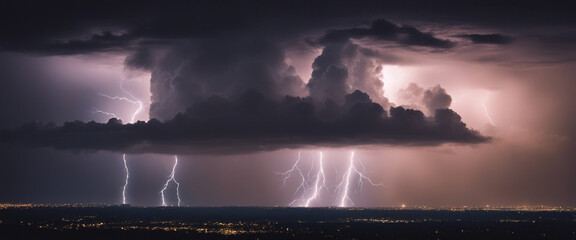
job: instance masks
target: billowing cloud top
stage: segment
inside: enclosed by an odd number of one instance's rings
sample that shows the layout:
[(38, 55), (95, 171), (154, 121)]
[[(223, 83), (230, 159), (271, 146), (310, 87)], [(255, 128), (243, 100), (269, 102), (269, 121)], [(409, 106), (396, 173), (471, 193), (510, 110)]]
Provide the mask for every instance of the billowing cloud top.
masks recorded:
[[(3, 130), (0, 136), (2, 144), (24, 144), (34, 146), (46, 146), (65, 149), (104, 150), (128, 152), (161, 152), (180, 153), (215, 152), (226, 153), (312, 146), (335, 146), (387, 144), (420, 145), (450, 142), (463, 143), (480, 143), (490, 139), (466, 127), (457, 113), (449, 109), (452, 99), (441, 86), (426, 90), (414, 85), (415, 92), (405, 91), (423, 107), (425, 112), (396, 106), (384, 96), (383, 83), (379, 78), (384, 64), (397, 59), (378, 48), (363, 44), (365, 42), (390, 44), (401, 48), (412, 47), (446, 51), (457, 44), (411, 26), (401, 26), (379, 18), (366, 26), (327, 29), (321, 36), (308, 37), (303, 33), (289, 37), (299, 25), (291, 22), (284, 33), (268, 26), (250, 27), (250, 18), (237, 22), (229, 22), (226, 18), (213, 22), (213, 27), (193, 21), (186, 21), (177, 29), (167, 14), (166, 24), (156, 21), (146, 24), (126, 21), (127, 30), (94, 34), (90, 38), (49, 41), (52, 37), (38, 38), (39, 42), (25, 43), (10, 38), (0, 42), (6, 50), (58, 55), (119, 50), (126, 51), (125, 68), (151, 72), (151, 90), (150, 121), (124, 125), (119, 119), (112, 119), (106, 124), (91, 122), (68, 122), (61, 126), (31, 123), (15, 130)], [(288, 63), (285, 49), (293, 47), (298, 38), (305, 39), (296, 47), (320, 51), (312, 63), (311, 76), (300, 76), (296, 67)]]

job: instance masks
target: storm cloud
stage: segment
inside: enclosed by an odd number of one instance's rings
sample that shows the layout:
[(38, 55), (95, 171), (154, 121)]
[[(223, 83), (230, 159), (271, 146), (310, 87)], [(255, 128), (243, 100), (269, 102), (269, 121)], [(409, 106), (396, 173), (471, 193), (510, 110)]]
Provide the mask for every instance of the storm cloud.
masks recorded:
[(378, 18), (368, 27), (326, 30), (320, 37), (308, 40), (309, 47), (322, 50), (313, 62), (311, 76), (299, 76), (296, 68), (286, 62), (286, 45), (290, 39), (254, 31), (247, 37), (244, 32), (230, 31), (198, 38), (179, 33), (160, 35), (188, 39), (184, 41), (174, 39), (153, 45), (133, 44), (154, 35), (153, 31), (139, 28), (124, 34), (105, 33), (92, 36), (89, 40), (63, 42), (51, 47), (51, 51), (102, 49), (113, 48), (123, 45), (135, 49), (124, 59), (125, 68), (151, 72), (150, 87), (151, 94), (150, 121), (124, 125), (118, 119), (111, 119), (107, 124), (73, 121), (58, 127), (33, 123), (14, 130), (7, 130), (2, 133), (4, 143), (20, 144), (78, 150), (109, 150), (123, 152), (147, 152), (184, 153), (211, 152), (230, 153), (314, 146), (340, 147), (354, 145), (393, 144), (410, 145), (434, 145), (448, 142), (465, 143), (487, 142), (488, 138), (466, 127), (458, 114), (449, 109), (451, 98), (441, 86), (419, 93), (420, 104), (425, 107), (426, 114), (418, 110), (396, 107), (384, 96), (383, 83), (379, 78), (383, 65), (389, 61), (380, 50), (354, 42), (364, 40), (394, 44), (400, 47), (415, 46), (431, 49), (448, 49), (454, 46), (453, 42), (434, 37), (432, 33), (424, 33), (411, 26), (400, 26)]
[(286, 49), (287, 39), (274, 37), (266, 34), (254, 33), (248, 37), (241, 33), (235, 32), (223, 33), (217, 36), (195, 39), (182, 43), (174, 43), (155, 54), (151, 53), (154, 48), (142, 47), (126, 58), (126, 67), (132, 69), (142, 69), (151, 72), (151, 85), (152, 101), (150, 109), (150, 116), (162, 120), (170, 119), (194, 103), (212, 95), (217, 95), (228, 99), (236, 98), (246, 90), (253, 89), (271, 99), (280, 100), (286, 96), (311, 97), (320, 105), (330, 100), (342, 105), (345, 96), (355, 90), (359, 90), (368, 94), (372, 100), (387, 109), (392, 105), (384, 96), (382, 81), (378, 77), (381, 71), (381, 65), (390, 61), (377, 49), (355, 43), (353, 39), (367, 39), (371, 41), (392, 43), (401, 46), (419, 46), (433, 49), (453, 47), (454, 43), (434, 37), (431, 33), (424, 33), (410, 26), (398, 26), (385, 20), (380, 19), (372, 22), (371, 27), (331, 30), (327, 31), (318, 39), (309, 39), (310, 48), (321, 49), (321, 53), (313, 62), (311, 76), (299, 76), (295, 67), (286, 63)]
[[(85, 16), (76, 16), (79, 29), (95, 23), (102, 26), (117, 25), (116, 29), (94, 33), (84, 38), (58, 31), (59, 25), (48, 25), (46, 29), (55, 29), (54, 33), (25, 24), (36, 38), (16, 33), (0, 42), (4, 51), (18, 51), (52, 55), (61, 55), (119, 51), (129, 53), (124, 61), (126, 69), (150, 72), (150, 121), (127, 124), (112, 119), (107, 124), (73, 121), (60, 126), (33, 124), (2, 132), (3, 143), (21, 143), (34, 146), (47, 146), (65, 149), (108, 150), (128, 152), (194, 152), (221, 149), (231, 152), (312, 146), (337, 146), (383, 144), (440, 144), (445, 142), (480, 143), (490, 139), (466, 127), (458, 114), (448, 109), (452, 98), (439, 86), (412, 95), (419, 100), (416, 109), (397, 107), (385, 97), (384, 84), (380, 77), (383, 65), (394, 59), (378, 48), (365, 45), (361, 41), (391, 44), (402, 48), (451, 49), (456, 43), (407, 25), (399, 25), (383, 19), (377, 19), (366, 25), (345, 28), (321, 28), (313, 24), (304, 24), (307, 18), (290, 20), (281, 32), (276, 26), (291, 15), (280, 14), (267, 23), (260, 23), (259, 17), (268, 16), (279, 6), (271, 7), (272, 11), (260, 12), (242, 5), (250, 17), (241, 17), (235, 14), (215, 16), (199, 12), (182, 19), (161, 7), (135, 5), (150, 14), (143, 22), (140, 15), (130, 15), (125, 18), (118, 12), (110, 12), (105, 21), (98, 21), (98, 14), (102, 9), (94, 8)], [(287, 48), (303, 38), (307, 47), (321, 52), (312, 61), (310, 77), (299, 75), (297, 68), (287, 62)], [(318, 17), (328, 20), (345, 8), (331, 6), (332, 11), (317, 11)], [(368, 6), (354, 5), (345, 13), (353, 16), (355, 11), (365, 11)], [(130, 4), (120, 4), (119, 9), (130, 8)], [(210, 9), (213, 5), (208, 3), (204, 8)], [(123, 22), (121, 26), (110, 21)]]
[(332, 118), (324, 119), (319, 117), (313, 99), (287, 96), (282, 101), (276, 101), (266, 97), (255, 90), (248, 90), (233, 102), (218, 96), (207, 98), (193, 105), (184, 113), (179, 113), (171, 120), (164, 122), (153, 119), (147, 122), (138, 122), (134, 124), (123, 124), (120, 120), (113, 118), (107, 124), (92, 122), (85, 123), (80, 121), (68, 122), (62, 125), (30, 123), (14, 130), (3, 130), (1, 134), (2, 143), (72, 150), (107, 150), (123, 152), (198, 153), (218, 153), (222, 154), (305, 147), (309, 146), (342, 147), (353, 145), (372, 145), (376, 144), (401, 145), (435, 145), (448, 142), (469, 144), (485, 142), (490, 139), (467, 127), (458, 114), (449, 109), (437, 109), (434, 117), (425, 117), (423, 113), (417, 110), (391, 107), (389, 115), (379, 104), (372, 102), (368, 95), (358, 90), (347, 95), (343, 105), (332, 105)]
[[(487, 206), (541, 205), (570, 207), (576, 205), (575, 116), (573, 109), (576, 72), (574, 55), (576, 15), (566, 0), (507, 1), (495, 0), (471, 1), (443, 0), (429, 1), (394, 0), (340, 1), (267, 1), (253, 0), (239, 1), (45, 0), (0, 1), (0, 118), (1, 202), (44, 203), (96, 202), (117, 203), (125, 175), (121, 152), (126, 154), (130, 173), (129, 200), (135, 205), (158, 205), (158, 191), (172, 167), (174, 153), (181, 157), (177, 173), (185, 203), (201, 206), (242, 205), (281, 206), (294, 196), (290, 184), (281, 189), (282, 178), (273, 172), (289, 170), (302, 150), (302, 169), (315, 168), (319, 150), (325, 153), (328, 179), (340, 180), (350, 151), (356, 150), (359, 169), (363, 161), (369, 175), (386, 188), (364, 188), (374, 194), (357, 194), (357, 207), (418, 206)], [(143, 110), (135, 114), (138, 104), (106, 98), (99, 93), (142, 101)], [(325, 193), (315, 206), (325, 206), (336, 193)]]
[[(166, 1), (160, 2), (127, 0), (123, 1), (114, 1), (82, 2), (66, 0), (46, 1), (3, 1), (0, 6), (0, 50), (49, 54), (82, 54), (96, 52), (118, 50), (120, 46), (134, 45), (141, 39), (166, 40), (199, 38), (216, 35), (229, 30), (257, 30), (280, 28), (287, 35), (293, 34), (295, 30), (304, 31), (322, 26), (336, 19), (352, 19), (361, 16), (417, 16), (424, 19), (435, 20), (456, 21), (479, 23), (486, 25), (502, 26), (502, 22), (512, 26), (523, 25), (538, 25), (555, 23), (570, 24), (576, 22), (574, 15), (563, 1), (532, 1), (528, 4), (522, 4), (492, 0), (479, 2), (472, 4), (455, 0), (405, 2), (400, 0), (384, 1), (371, 0), (358, 2), (334, 3), (325, 3), (321, 1), (278, 1), (274, 2), (248, 1), (239, 2), (221, 1), (198, 2)], [(380, 37), (395, 38), (406, 35), (400, 42), (410, 44), (450, 46), (445, 42), (439, 41), (410, 27), (387, 28), (388, 34)], [(107, 31), (112, 32), (116, 39), (112, 42), (92, 36), (101, 36)], [(96, 34), (86, 29), (103, 30)]]
[(467, 34), (463, 35), (459, 35), (458, 37), (466, 38), (471, 40), (473, 43), (480, 44), (507, 44), (511, 42), (512, 41), (511, 37), (499, 34)]

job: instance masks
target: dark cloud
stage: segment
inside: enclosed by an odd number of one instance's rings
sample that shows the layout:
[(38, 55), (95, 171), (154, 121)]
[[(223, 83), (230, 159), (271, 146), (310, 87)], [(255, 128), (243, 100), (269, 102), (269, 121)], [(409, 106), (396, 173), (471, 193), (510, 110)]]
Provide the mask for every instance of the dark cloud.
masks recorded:
[[(134, 39), (187, 39), (214, 36), (227, 31), (238, 31), (248, 34), (255, 32), (265, 32), (278, 36), (288, 36), (313, 30), (326, 29), (328, 23), (339, 24), (349, 21), (356, 23), (365, 19), (386, 16), (390, 18), (411, 18), (415, 20), (438, 22), (452, 22), (511, 27), (524, 26), (537, 26), (547, 24), (576, 24), (576, 18), (564, 0), (560, 0), (515, 2), (517, 1), (504, 2), (495, 0), (466, 2), (451, 0), (425, 1), (408, 1), (402, 0), (380, 1), (375, 0), (361, 1), (349, 1), (341, 3), (299, 0), (266, 2), (254, 0), (238, 2), (221, 0), (197, 2), (191, 2), (171, 0), (165, 1), (138, 1), (134, 0), (116, 1), (109, 0), (89, 2), (84, 1), (58, 0), (49, 2), (29, 0), (25, 1), (3, 1), (0, 5), (0, 49), (7, 51), (39, 52), (46, 54), (76, 54), (110, 49), (108, 44), (102, 44), (98, 41), (90, 39), (96, 29), (102, 32), (119, 30)], [(380, 38), (393, 39), (402, 44), (447, 47), (452, 46), (447, 41), (438, 39), (409, 26), (397, 27), (381, 21), (381, 25), (366, 29), (359, 28), (348, 32), (356, 35), (375, 34)], [(495, 43), (493, 40), (482, 40), (483, 37), (494, 37), (479, 35), (480, 41)], [(123, 44), (133, 44), (124, 40)], [(116, 46), (122, 45), (116, 41)]]
[(451, 96), (447, 94), (446, 90), (441, 87), (438, 85), (431, 89), (427, 90), (424, 92), (422, 101), (430, 113), (435, 113), (437, 109), (442, 109), (449, 108), (451, 104), (452, 100)]
[[(369, 28), (353, 28), (327, 31), (315, 44), (323, 52), (313, 61), (311, 78), (306, 85), (293, 66), (287, 65), (283, 42), (290, 40), (257, 32), (223, 32), (216, 35), (171, 42), (161, 48), (135, 46), (135, 51), (125, 59), (126, 68), (151, 71), (151, 95), (150, 116), (159, 120), (123, 125), (113, 118), (106, 124), (76, 122), (68, 122), (59, 127), (30, 124), (14, 131), (6, 131), (3, 138), (10, 142), (77, 150), (109, 150), (125, 152), (160, 152), (171, 153), (194, 152), (212, 152), (229, 153), (311, 146), (341, 146), (367, 144), (440, 144), (446, 142), (477, 143), (489, 140), (475, 131), (468, 129), (457, 114), (450, 111), (437, 118), (426, 117), (421, 111), (401, 108), (390, 108), (391, 104), (384, 96), (383, 83), (379, 78), (381, 67), (387, 60), (379, 50), (353, 43), (354, 39), (369, 38), (373, 41), (380, 41), (433, 48), (449, 48), (454, 44), (408, 26), (400, 27), (384, 20), (375, 20)], [(140, 41), (131, 33), (120, 35), (105, 33), (77, 43), (67, 42), (62, 44), (68, 47), (77, 44), (86, 51), (90, 45), (104, 49), (104, 44), (111, 49), (119, 45)], [(438, 87), (423, 93), (422, 100), (430, 112), (450, 106), (445, 100), (450, 98), (442, 88)]]
[(370, 37), (379, 40), (396, 42), (404, 45), (417, 46), (422, 46), (438, 48), (450, 48), (454, 46), (454, 43), (448, 40), (445, 40), (434, 37), (431, 33), (424, 33), (411, 26), (403, 26), (401, 27), (382, 19), (373, 21), (370, 28), (358, 28), (334, 30), (328, 31), (324, 37), (319, 40), (321, 44), (326, 45), (349, 40), (351, 38), (361, 38)]
[(126, 57), (124, 64), (126, 66), (131, 69), (150, 70), (154, 65), (155, 58), (154, 55), (149, 48), (141, 48), (136, 51), (132, 54)]
[(316, 58), (312, 66), (313, 70), (308, 86), (310, 90), (310, 96), (317, 101), (323, 102), (328, 100), (340, 103), (344, 96), (354, 90), (360, 90), (367, 93), (376, 102), (386, 108), (390, 106), (389, 100), (384, 97), (383, 84), (378, 77), (382, 69), (380, 65), (388, 59), (378, 58), (382, 55), (378, 50), (360, 46), (352, 42), (351, 39), (364, 38), (371, 38), (377, 41), (387, 41), (407, 45), (422, 46), (436, 48), (449, 48), (453, 46), (453, 42), (436, 38), (431, 34), (421, 32), (413, 27), (407, 26), (400, 27), (385, 20), (380, 19), (373, 22), (370, 28), (357, 28), (333, 30), (329, 31), (315, 43), (323, 47), (321, 55)]
[(30, 46), (21, 50), (38, 54), (57, 55), (62, 55), (97, 52), (118, 51), (126, 51), (130, 50), (131, 45), (135, 45), (136, 37), (126, 34), (122, 34), (116, 35), (110, 32), (105, 32), (102, 34), (97, 34), (93, 35), (88, 39), (77, 39), (62, 41), (55, 41), (53, 42), (35, 46)]
[(186, 111), (163, 123), (154, 119), (149, 121), (123, 125), (120, 120), (112, 119), (107, 124), (92, 122), (84, 123), (79, 121), (67, 122), (62, 126), (31, 123), (14, 130), (3, 130), (1, 134), (2, 144), (20, 144), (72, 150), (108, 150), (126, 152), (206, 153), (219, 153), (223, 154), (308, 146), (328, 146), (369, 145), (373, 144), (434, 145), (447, 142), (464, 143), (480, 143), (490, 140), (477, 132), (466, 127), (458, 114), (449, 109), (438, 109), (434, 118), (428, 118), (420, 111), (399, 107), (390, 109), (390, 115), (378, 104), (373, 102), (366, 93), (356, 91), (345, 96), (345, 103), (336, 107), (342, 110), (330, 119), (321, 119), (317, 113), (318, 107), (313, 99), (287, 96), (280, 101), (273, 100), (255, 90), (248, 90), (234, 101), (218, 96), (211, 96), (195, 103)]
[[(382, 82), (378, 77), (381, 71), (381, 64), (390, 59), (386, 58), (380, 58), (381, 54), (378, 50), (360, 46), (352, 42), (350, 38), (369, 37), (385, 35), (387, 31), (381, 29), (380, 25), (386, 25), (393, 29), (389, 33), (393, 35), (398, 27), (393, 24), (383, 20), (376, 20), (370, 29), (366, 28), (358, 28), (342, 30), (332, 30), (327, 32), (318, 42), (323, 48), (321, 55), (315, 58), (312, 66), (313, 70), (312, 75), (308, 83), (310, 90), (310, 95), (317, 101), (324, 101), (329, 100), (337, 102), (344, 99), (343, 97), (352, 90), (360, 90), (367, 93), (373, 100), (386, 108), (390, 105), (388, 99), (384, 97), (383, 86)], [(391, 38), (378, 38), (379, 40), (390, 41), (398, 41), (395, 37)]]
[[(151, 85), (152, 101), (149, 116), (163, 120), (169, 119), (179, 112), (183, 112), (191, 105), (202, 99), (215, 95), (221, 96), (228, 99), (236, 99), (248, 89), (254, 89), (272, 99), (279, 99), (288, 94), (296, 94), (293, 96), (302, 96), (306, 94), (303, 81), (295, 73), (294, 67), (286, 65), (284, 51), (273, 41), (262, 39), (230, 39), (237, 36), (224, 35), (224, 36), (192, 43), (172, 46), (163, 57), (153, 61), (157, 63), (149, 69), (152, 73), (150, 81)], [(142, 61), (137, 55), (132, 55), (127, 63)]]
[(564, 32), (560, 33), (557, 33), (538, 36), (533, 36), (532, 34), (532, 37), (536, 37), (541, 43), (549, 45), (550, 44), (555, 44), (564, 45), (564, 44), (568, 45), (572, 45), (576, 43), (576, 33), (572, 32)]
[[(265, 33), (275, 36), (290, 36), (296, 33), (301, 33), (325, 24), (329, 21), (344, 18), (354, 17), (369, 9), (370, 3), (358, 3), (326, 4), (319, 2), (271, 2), (253, 1), (233, 2), (222, 0), (199, 2), (187, 2), (171, 0), (161, 2), (155, 1), (137, 1), (133, 0), (115, 1), (82, 2), (66, 0), (58, 0), (50, 2), (38, 1), (5, 1), (0, 4), (0, 50), (58, 55), (67, 54), (82, 54), (110, 50), (109, 42), (104, 42), (100, 39), (90, 38), (96, 32), (122, 32), (119, 36), (128, 37), (134, 40), (164, 40), (164, 41), (213, 37), (223, 33), (236, 32), (240, 37), (256, 33)], [(129, 47), (135, 44), (145, 43), (149, 41), (115, 41), (114, 47)]]
[[(322, 52), (314, 61), (312, 65), (313, 72), (307, 84), (301, 79), (308, 76), (297, 76), (295, 67), (286, 64), (285, 44), (289, 39), (254, 33), (248, 36), (241, 32), (223, 33), (215, 36), (167, 45), (163, 54), (150, 54), (150, 48), (142, 48), (126, 58), (126, 67), (152, 71), (151, 83), (152, 101), (149, 116), (163, 120), (169, 119), (199, 100), (215, 94), (228, 99), (237, 97), (248, 89), (254, 89), (272, 99), (279, 100), (287, 95), (304, 97), (309, 95), (316, 101), (322, 103), (328, 100), (341, 104), (345, 96), (355, 90), (366, 92), (373, 101), (387, 108), (391, 105), (384, 96), (382, 81), (378, 78), (382, 64), (393, 60), (376, 49), (362, 46), (352, 42), (353, 38), (372, 38), (376, 41), (396, 42), (405, 45), (420, 45), (434, 48), (451, 46), (451, 42), (435, 38), (429, 34), (421, 32), (411, 27), (399, 27), (384, 20), (373, 21), (372, 27), (329, 31), (320, 39), (315, 42), (317, 48), (322, 48)], [(392, 30), (388, 31), (385, 26), (389, 26)]]
[[(383, 82), (379, 79), (382, 64), (395, 60), (381, 50), (363, 45), (355, 40), (388, 43), (404, 47), (415, 46), (432, 49), (451, 49), (454, 43), (410, 26), (400, 26), (382, 19), (374, 21), (367, 27), (333, 29), (331, 21), (357, 17), (359, 12), (365, 12), (381, 4), (331, 4), (307, 3), (305, 8), (293, 3), (275, 3), (255, 8), (253, 2), (228, 4), (222, 9), (218, 3), (170, 3), (169, 7), (156, 3), (121, 3), (108, 11), (104, 2), (100, 4), (70, 3), (67, 11), (48, 13), (38, 12), (41, 16), (65, 15), (61, 18), (75, 23), (65, 22), (63, 27), (50, 23), (44, 28), (37, 28), (18, 16), (13, 16), (25, 22), (13, 25), (11, 37), (0, 40), (3, 50), (61, 55), (113, 51), (130, 51), (124, 62), (126, 68), (149, 71), (151, 96), (150, 117), (162, 120), (125, 125), (112, 121), (106, 124), (70, 122), (61, 127), (41, 127), (33, 125), (4, 134), (18, 142), (29, 142), (21, 136), (30, 136), (29, 143), (68, 149), (97, 149), (124, 151), (180, 152), (189, 147), (191, 152), (226, 148), (230, 151), (249, 151), (311, 145), (402, 144), (436, 144), (444, 142), (476, 143), (488, 140), (459, 121), (444, 123), (449, 119), (459, 119), (456, 113), (448, 112), (448, 118), (427, 118), (421, 111), (392, 108), (383, 91)], [(314, 47), (323, 52), (313, 60), (311, 76), (299, 76), (296, 68), (286, 63), (286, 46), (290, 43), (321, 32), (325, 33), (313, 41)], [(441, 87), (423, 92), (422, 105), (429, 114), (450, 106), (450, 97)], [(301, 18), (295, 18), (293, 12), (310, 12)], [(75, 10), (80, 16), (70, 16), (69, 10)], [(30, 32), (18, 33), (18, 26)], [(307, 83), (302, 79), (310, 77)], [(330, 27), (320, 25), (330, 23)], [(59, 16), (53, 22), (59, 22)]]
[(458, 37), (466, 38), (471, 40), (473, 43), (480, 44), (507, 44), (511, 42), (511, 37), (498, 34), (466, 34), (464, 35), (458, 35)]

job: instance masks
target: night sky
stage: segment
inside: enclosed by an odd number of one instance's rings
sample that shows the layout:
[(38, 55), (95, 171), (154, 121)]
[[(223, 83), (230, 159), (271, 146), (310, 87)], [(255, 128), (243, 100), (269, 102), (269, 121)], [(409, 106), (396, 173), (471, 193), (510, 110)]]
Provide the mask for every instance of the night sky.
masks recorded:
[[(359, 207), (432, 206), (503, 206), (536, 205), (576, 206), (576, 114), (574, 110), (576, 80), (576, 16), (564, 1), (348, 1), (287, 1), (96, 1), (1, 1), (0, 12), (0, 203), (121, 203), (124, 184), (127, 203), (151, 206), (162, 205), (161, 192), (173, 171), (183, 206), (355, 206)], [(164, 192), (167, 205), (177, 205), (176, 182), (169, 182)]]

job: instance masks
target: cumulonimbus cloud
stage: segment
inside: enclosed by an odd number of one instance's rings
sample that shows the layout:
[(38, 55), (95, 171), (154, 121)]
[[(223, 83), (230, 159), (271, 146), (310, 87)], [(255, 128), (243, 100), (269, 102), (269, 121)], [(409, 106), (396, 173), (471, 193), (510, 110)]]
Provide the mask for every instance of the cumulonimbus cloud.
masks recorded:
[[(92, 122), (67, 122), (63, 126), (47, 125), (32, 123), (13, 130), (3, 130), (1, 134), (2, 144), (11, 144), (74, 150), (106, 150), (127, 152), (204, 153), (233, 153), (313, 146), (328, 147), (340, 147), (354, 145), (388, 144), (393, 145), (435, 145), (448, 142), (468, 144), (486, 142), (488, 138), (466, 127), (458, 114), (449, 109), (438, 109), (433, 117), (427, 117), (420, 111), (399, 107), (390, 109), (389, 113), (378, 104), (373, 102), (366, 93), (356, 91), (347, 95), (344, 103), (340, 105), (333, 102), (319, 108), (311, 98), (286, 97), (281, 101), (272, 100), (253, 90), (248, 90), (234, 102), (218, 96), (209, 97), (193, 105), (184, 113), (179, 114), (169, 121), (163, 122), (153, 119), (147, 122), (138, 122), (134, 124), (122, 124), (118, 119), (111, 119), (107, 124)], [(321, 117), (318, 112), (326, 113)]]
[[(205, 153), (230, 153), (314, 146), (343, 147), (353, 145), (393, 144), (410, 145), (434, 145), (448, 142), (461, 143), (481, 143), (490, 139), (466, 127), (458, 114), (449, 109), (451, 98), (441, 86), (423, 92), (422, 103), (429, 112), (425, 115), (422, 111), (396, 107), (384, 96), (383, 83), (379, 78), (383, 62), (379, 57), (379, 50), (355, 43), (353, 39), (368, 38), (373, 41), (387, 41), (403, 46), (418, 46), (435, 49), (449, 49), (455, 44), (408, 26), (399, 26), (384, 20), (376, 20), (369, 27), (329, 30), (312, 45), (323, 50), (312, 64), (312, 73), (307, 83), (297, 74), (294, 67), (287, 64), (282, 41), (262, 34), (243, 37), (234, 32), (164, 46), (165, 50), (162, 55), (142, 46), (125, 60), (125, 66), (151, 72), (151, 97), (150, 116), (157, 119), (125, 125), (113, 118), (106, 124), (91, 122), (67, 122), (63, 126), (32, 124), (13, 130), (3, 130), (1, 143), (75, 150), (107, 150), (125, 152)], [(124, 41), (131, 41), (130, 36), (107, 34), (91, 38), (93, 43)]]

